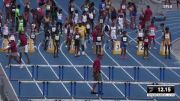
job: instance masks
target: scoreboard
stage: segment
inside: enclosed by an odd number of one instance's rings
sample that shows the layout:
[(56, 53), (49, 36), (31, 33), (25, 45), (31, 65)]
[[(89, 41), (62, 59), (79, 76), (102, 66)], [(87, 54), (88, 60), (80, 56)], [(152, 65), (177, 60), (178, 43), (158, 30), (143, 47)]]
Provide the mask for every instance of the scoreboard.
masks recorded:
[(175, 95), (175, 86), (173, 85), (147, 85), (147, 96), (152, 97), (174, 97)]

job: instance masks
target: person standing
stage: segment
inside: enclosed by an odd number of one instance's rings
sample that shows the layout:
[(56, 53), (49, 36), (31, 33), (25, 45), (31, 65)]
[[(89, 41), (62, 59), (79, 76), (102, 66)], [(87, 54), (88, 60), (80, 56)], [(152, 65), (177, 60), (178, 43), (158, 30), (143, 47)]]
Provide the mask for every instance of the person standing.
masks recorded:
[(122, 50), (121, 56), (122, 55), (125, 60), (126, 58), (126, 48), (128, 44), (128, 38), (126, 30), (125, 32), (124, 30), (123, 35), (121, 38), (121, 42), (122, 46), (121, 44)]
[[(94, 81), (101, 81), (102, 80), (101, 75), (101, 64), (100, 59), (101, 61), (101, 55), (98, 55), (94, 61), (93, 64), (93, 77)], [(98, 92), (95, 91), (97, 83), (94, 83), (91, 91), (91, 94), (95, 94)]]
[(149, 26), (151, 21), (151, 16), (152, 18), (153, 13), (149, 5), (147, 5), (147, 7), (145, 11), (143, 12), (145, 19), (145, 27)]
[(145, 32), (145, 34), (143, 40), (144, 44), (143, 42), (144, 46), (143, 47), (144, 49), (144, 58), (148, 58), (149, 48), (149, 37), (148, 33), (149, 33), (147, 29)]
[(171, 34), (168, 27), (167, 28), (166, 26), (165, 31), (163, 35), (163, 44), (165, 47), (165, 58), (166, 60), (168, 56), (169, 60), (171, 58), (170, 55), (171, 39)]

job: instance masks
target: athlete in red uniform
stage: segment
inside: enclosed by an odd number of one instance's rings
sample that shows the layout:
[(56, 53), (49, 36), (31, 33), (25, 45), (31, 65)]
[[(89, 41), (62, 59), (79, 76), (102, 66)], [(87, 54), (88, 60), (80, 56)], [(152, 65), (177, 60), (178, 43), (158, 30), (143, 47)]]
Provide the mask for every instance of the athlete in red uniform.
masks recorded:
[(10, 41), (8, 46), (3, 49), (3, 51), (8, 50), (12, 51), (11, 52), (9, 56), (8, 67), (11, 63), (12, 59), (13, 59), (18, 63), (20, 64), (22, 62), (18, 61), (18, 59), (17, 48), (14, 35), (11, 35), (9, 39)]
[(20, 42), (20, 46), (19, 44), (20, 48), (20, 57), (19, 61), (21, 61), (22, 57), (22, 53), (24, 53), (27, 59), (27, 64), (31, 63), (30, 62), (28, 54), (28, 48), (27, 39), (25, 34), (20, 34), (19, 36)]

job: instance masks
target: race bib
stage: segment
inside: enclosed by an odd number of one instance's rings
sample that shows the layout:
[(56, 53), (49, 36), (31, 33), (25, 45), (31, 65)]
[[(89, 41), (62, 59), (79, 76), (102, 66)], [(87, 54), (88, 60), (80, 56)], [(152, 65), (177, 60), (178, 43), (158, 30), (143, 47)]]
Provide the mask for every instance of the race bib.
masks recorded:
[(88, 9), (86, 6), (84, 9), (87, 13)]
[(76, 35), (75, 38), (75, 39), (79, 39), (80, 37), (80, 35)]
[(150, 30), (151, 34), (151, 35), (155, 35), (155, 30), (153, 29)]
[(56, 30), (56, 28), (54, 26), (52, 29), (52, 32), (55, 32)]
[(87, 29), (90, 29), (90, 24), (88, 24), (86, 25)]
[(141, 32), (139, 32), (139, 37), (143, 37), (143, 33)]
[(116, 34), (116, 30), (112, 30), (111, 32), (112, 34)]
[(15, 12), (16, 9), (12, 9), (12, 12)]
[(6, 7), (10, 7), (10, 6), (9, 2), (7, 5), (6, 3)]
[(55, 40), (59, 40), (59, 35), (55, 35)]
[(149, 41), (147, 37), (144, 41), (144, 42), (149, 43), (147, 42)]
[(123, 42), (127, 42), (127, 37), (123, 37)]
[(49, 40), (49, 38), (50, 37), (46, 36), (46, 40)]
[(50, 10), (50, 5), (47, 5), (46, 8), (48, 10)]
[(35, 34), (32, 33), (31, 36), (32, 40), (33, 39), (35, 38)]
[(74, 10), (74, 8), (71, 8), (71, 12), (75, 11)]
[(169, 34), (165, 34), (165, 39), (170, 39), (170, 38)]
[(19, 26), (22, 27), (23, 27), (23, 23), (19, 23)]
[(97, 41), (101, 41), (101, 37), (99, 37), (101, 36), (97, 37)]

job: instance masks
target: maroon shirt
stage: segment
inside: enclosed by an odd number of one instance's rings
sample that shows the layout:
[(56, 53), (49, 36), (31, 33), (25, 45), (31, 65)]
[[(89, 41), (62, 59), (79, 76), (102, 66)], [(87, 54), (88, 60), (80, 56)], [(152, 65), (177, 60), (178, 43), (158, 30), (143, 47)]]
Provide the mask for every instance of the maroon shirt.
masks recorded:
[(17, 52), (17, 48), (16, 43), (15, 41), (10, 41), (9, 45), (10, 44), (9, 50), (10, 49), (12, 53)]
[(100, 59), (98, 58), (94, 61), (93, 66), (93, 71), (96, 73), (100, 72), (101, 66)]
[(150, 21), (151, 19), (152, 13), (151, 9), (146, 9), (145, 11), (145, 15), (144, 13), (146, 21)]
[(25, 35), (23, 34), (21, 35), (20, 36), (20, 41), (22, 46), (28, 45), (27, 44), (27, 39)]

